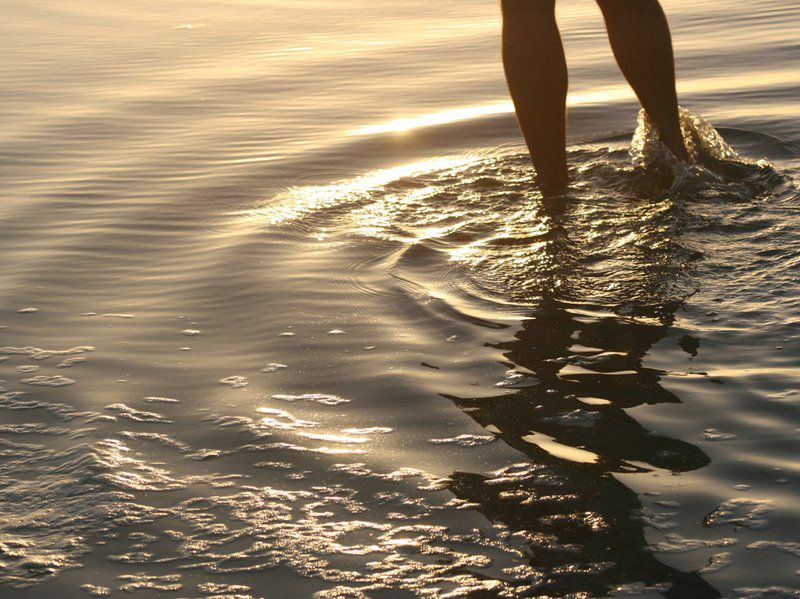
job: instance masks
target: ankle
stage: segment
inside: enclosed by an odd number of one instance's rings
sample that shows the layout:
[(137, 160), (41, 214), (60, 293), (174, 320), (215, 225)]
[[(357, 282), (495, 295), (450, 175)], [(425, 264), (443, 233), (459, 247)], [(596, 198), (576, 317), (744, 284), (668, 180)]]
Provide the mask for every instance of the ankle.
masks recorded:
[(669, 139), (662, 135), (662, 139), (664, 143), (677, 159), (683, 162), (689, 162), (689, 156), (682, 136), (678, 138), (673, 137)]
[(536, 181), (537, 185), (541, 193), (545, 196), (553, 196), (563, 194), (567, 189), (569, 184), (569, 180), (565, 172), (564, 174), (557, 177), (543, 177), (537, 174)]

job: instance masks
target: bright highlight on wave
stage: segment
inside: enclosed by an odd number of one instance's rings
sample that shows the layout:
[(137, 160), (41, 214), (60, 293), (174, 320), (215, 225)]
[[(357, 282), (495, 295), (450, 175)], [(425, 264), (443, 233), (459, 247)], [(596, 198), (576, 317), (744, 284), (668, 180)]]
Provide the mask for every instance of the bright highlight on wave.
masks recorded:
[(393, 168), (378, 170), (353, 179), (322, 186), (301, 187), (288, 190), (280, 196), (273, 199), (271, 204), (261, 209), (246, 211), (244, 215), (255, 220), (261, 224), (276, 225), (294, 221), (306, 214), (334, 206), (344, 201), (354, 201), (394, 181), (407, 177), (467, 165), (478, 158), (461, 157), (441, 157), (398, 166)]
[[(434, 126), (470, 120), (478, 118), (513, 113), (514, 107), (511, 101), (502, 101), (482, 105), (453, 109), (411, 117), (403, 118), (376, 125), (363, 127), (351, 131), (350, 135), (373, 135), (385, 133), (400, 133), (424, 127)], [(568, 98), (568, 104), (572, 106), (622, 100), (633, 96), (627, 87), (612, 87), (581, 94), (571, 94)]]
[[(464, 107), (397, 119), (382, 123), (356, 128), (348, 133), (354, 136), (366, 136), (390, 133), (402, 133), (421, 128), (456, 123), (480, 118), (513, 113), (514, 107), (511, 101), (502, 101), (473, 106)], [(570, 94), (567, 99), (568, 106), (573, 107), (583, 105), (601, 104), (631, 100), (635, 97), (628, 86), (610, 86), (587, 92)], [(679, 91), (684, 94), (730, 91), (743, 87), (740, 76), (724, 75), (715, 77), (686, 81), (679, 85)], [(765, 87), (793, 84), (796, 78), (793, 74), (788, 74), (784, 71), (765, 71), (758, 76), (758, 85)], [(753, 85), (752, 77), (746, 84)]]

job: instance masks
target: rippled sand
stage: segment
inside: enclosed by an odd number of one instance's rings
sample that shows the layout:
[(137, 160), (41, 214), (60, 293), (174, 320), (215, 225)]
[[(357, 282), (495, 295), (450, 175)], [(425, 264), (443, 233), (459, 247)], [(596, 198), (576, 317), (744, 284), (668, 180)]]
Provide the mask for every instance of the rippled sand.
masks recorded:
[(13, 3), (0, 42), (4, 49), (0, 178), (7, 196), (0, 211), (0, 596), (353, 597), (495, 597), (538, 596), (799, 597), (800, 391), (798, 180), (800, 160), (794, 37), (800, 11), (775, 0), (666, 1), (676, 33), (686, 136), (697, 150), (693, 167), (674, 165), (636, 110), (606, 51), (594, 4), (563, 0), (560, 15), (573, 67), (571, 193), (556, 203), (541, 198), (514, 128), (497, 63), (497, 10), (493, 3), (290, 3), (276, 2), (110, 5), (84, 0), (69, 5)]

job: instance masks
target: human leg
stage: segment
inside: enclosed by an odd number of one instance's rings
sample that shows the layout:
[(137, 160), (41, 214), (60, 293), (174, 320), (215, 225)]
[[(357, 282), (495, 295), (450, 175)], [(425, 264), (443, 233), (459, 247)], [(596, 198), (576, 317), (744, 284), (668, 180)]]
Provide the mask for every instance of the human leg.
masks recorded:
[(537, 175), (537, 181), (542, 191), (560, 191), (568, 184), (566, 158), (566, 99), (568, 79), (566, 62), (558, 28), (555, 19), (555, 0), (502, 0), (503, 20), (503, 61), (508, 85), (516, 110), (518, 121), (528, 146)]
[(648, 116), (660, 132), (662, 140), (679, 160), (687, 161), (688, 157), (680, 127), (677, 97), (675, 86), (675, 73), (672, 43), (668, 23), (658, 0), (597, 0), (603, 13), (613, 52), (624, 75), (634, 90)]

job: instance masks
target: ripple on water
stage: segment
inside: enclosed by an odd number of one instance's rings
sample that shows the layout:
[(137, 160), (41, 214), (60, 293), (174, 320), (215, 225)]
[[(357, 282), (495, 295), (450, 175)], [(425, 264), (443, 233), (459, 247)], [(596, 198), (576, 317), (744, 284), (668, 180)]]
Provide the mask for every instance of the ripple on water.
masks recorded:
[(69, 368), (85, 362), (86, 359), (83, 357), (73, 357), (69, 358), (66, 358), (56, 365), (57, 368)]
[(39, 348), (31, 346), (21, 347), (16, 347), (9, 346), (5, 347), (0, 347), (0, 354), (9, 355), (20, 355), (27, 356), (35, 360), (45, 360), (54, 356), (70, 356), (89, 352), (93, 352), (95, 348), (91, 346), (80, 346), (71, 348), (64, 350), (51, 350)]
[(60, 387), (72, 385), (77, 381), (60, 375), (53, 375), (49, 376), (45, 375), (40, 375), (24, 379), (21, 382), (29, 385), (51, 387)]
[(184, 586), (180, 583), (182, 576), (178, 574), (154, 576), (143, 573), (136, 573), (138, 574), (121, 575), (119, 579), (126, 582), (119, 587), (120, 590), (130, 593), (141, 590), (148, 590), (158, 592), (171, 592), (180, 591)]
[(530, 374), (519, 372), (515, 370), (508, 370), (502, 380), (496, 383), (494, 386), (508, 388), (521, 388), (539, 385), (539, 380), (534, 376)]
[(107, 405), (105, 409), (117, 412), (118, 417), (137, 422), (162, 423), (173, 423), (173, 421), (166, 419), (163, 415), (153, 412), (142, 411), (128, 406), (122, 403)]
[(641, 582), (639, 583), (633, 583), (615, 586), (608, 595), (611, 597), (634, 596), (648, 596), (653, 593), (662, 594), (662, 595), (668, 591), (670, 587), (669, 583), (663, 584), (649, 585)]
[(85, 419), (86, 422), (105, 421), (115, 421), (115, 417), (89, 410), (79, 410), (72, 406), (61, 403), (33, 400), (23, 400), (24, 394), (20, 392), (5, 392), (0, 394), (0, 408), (12, 410), (34, 410), (41, 409), (62, 420), (67, 421), (79, 418)]
[(737, 539), (733, 538), (724, 538), (715, 540), (697, 539), (691, 539), (683, 537), (678, 534), (667, 534), (665, 541), (655, 544), (652, 549), (657, 553), (682, 553), (692, 551), (700, 548), (717, 547), (728, 547), (738, 543)]
[(153, 396), (148, 396), (144, 398), (144, 402), (151, 403), (176, 404), (180, 403), (180, 400), (172, 398), (167, 397)]
[(449, 438), (430, 439), (430, 443), (437, 445), (443, 445), (448, 444), (457, 445), (463, 447), (473, 447), (494, 442), (497, 437), (490, 435), (461, 434), (455, 437)]
[(246, 388), (249, 384), (248, 377), (236, 375), (220, 379), (219, 383), (229, 386), (233, 388)]
[(388, 427), (368, 427), (366, 428), (348, 428), (342, 429), (342, 432), (348, 434), (362, 435), (381, 434), (387, 434), (393, 432), (393, 429)]
[(345, 444), (364, 444), (370, 441), (369, 437), (363, 436), (346, 435), (338, 434), (312, 433), (313, 432), (302, 432), (298, 434), (302, 437), (313, 440), (326, 441)]
[(796, 599), (800, 598), (800, 590), (781, 586), (772, 586), (763, 588), (753, 587), (742, 587), (734, 589), (734, 597), (741, 599)]
[(105, 597), (110, 596), (112, 592), (112, 588), (87, 583), (80, 586), (87, 594), (93, 597)]
[(733, 563), (732, 553), (728, 552), (720, 552), (722, 553), (717, 553), (710, 556), (708, 564), (701, 569), (700, 572), (706, 574), (710, 574), (725, 569)]
[(328, 406), (336, 406), (341, 404), (350, 403), (351, 399), (346, 399), (335, 395), (316, 393), (298, 395), (280, 394), (272, 395), (271, 397), (280, 401), (293, 402), (300, 401), (316, 403)]
[(748, 550), (757, 551), (768, 549), (774, 549), (780, 552), (797, 557), (800, 557), (800, 543), (794, 542), (760, 541), (749, 544), (747, 547)]
[(274, 408), (259, 408), (255, 411), (264, 416), (260, 420), (258, 424), (264, 427), (279, 430), (293, 430), (318, 426), (317, 422), (295, 418), (293, 415), (286, 411)]
[(766, 530), (769, 526), (769, 522), (765, 516), (774, 510), (773, 502), (769, 500), (759, 500), (744, 498), (734, 498), (722, 503), (704, 519), (704, 526), (715, 527), (730, 524), (741, 526), (754, 530)]
[(711, 428), (712, 429), (707, 429), (698, 437), (702, 440), (711, 441), (726, 441), (738, 439), (737, 435), (729, 433), (723, 433)]
[(166, 447), (180, 451), (182, 453), (191, 453), (192, 449), (190, 445), (172, 438), (166, 434), (147, 432), (122, 431), (118, 434), (124, 438), (132, 439), (152, 441), (160, 444)]
[(800, 390), (796, 389), (789, 389), (782, 392), (767, 395), (767, 398), (774, 401), (785, 402), (795, 402), (800, 403)]
[[(544, 435), (522, 433), (518, 440), (529, 441), (537, 460), (508, 466), (487, 476), (455, 472), (448, 480), (410, 467), (386, 472), (370, 461), (369, 443), (391, 428), (354, 426), (332, 431), (320, 420), (303, 420), (284, 410), (262, 406), (253, 418), (239, 414), (208, 414), (197, 422), (183, 411), (175, 417), (191, 444), (162, 433), (120, 429), (172, 422), (162, 415), (115, 402), (106, 408), (114, 415), (79, 410), (66, 404), (24, 399), (20, 393), (2, 393), (0, 409), (42, 412), (36, 422), (9, 424), (2, 441), (0, 507), (1, 582), (20, 587), (53, 578), (66, 569), (80, 566), (83, 555), (110, 539), (123, 546), (107, 552), (109, 561), (135, 569), (118, 577), (118, 590), (211, 595), (248, 593), (249, 586), (208, 582), (189, 588), (197, 576), (246, 575), (280, 567), (311, 580), (320, 597), (380, 595), (512, 596), (521, 589), (532, 592), (549, 575), (565, 578), (600, 576), (610, 568), (604, 542), (600, 560), (581, 560), (580, 531), (589, 531), (593, 543), (614, 527), (613, 516), (602, 501), (582, 503), (580, 495), (596, 493), (598, 485), (611, 485), (613, 476), (594, 476), (600, 457), (564, 465), (539, 452), (571, 449)], [(644, 303), (686, 297), (679, 280), (697, 254), (670, 234), (679, 201), (656, 192), (647, 178), (607, 163), (607, 152), (577, 151), (573, 156), (587, 175), (575, 192), (575, 240), (561, 234), (565, 224), (543, 209), (539, 198), (530, 194), (529, 166), (522, 156), (492, 158), (466, 169), (460, 163), (440, 171), (410, 175), (385, 186), (361, 187), (346, 229), (404, 244), (391, 271), (426, 290), (448, 285), (464, 298), (478, 288), (488, 293), (514, 291), (514, 309), (544, 297), (607, 303), (633, 321)], [(557, 395), (564, 405), (538, 420), (586, 436), (606, 425), (603, 412), (575, 408), (582, 381), (614, 373), (623, 388), (628, 377), (648, 383), (640, 363), (623, 351), (595, 351), (589, 342), (559, 354), (573, 370), (568, 382), (577, 395)], [(769, 504), (752, 500), (729, 500), (706, 517), (707, 526), (740, 525), (760, 530)], [(690, 539), (674, 533), (652, 549), (669, 553), (729, 547), (735, 539)], [(538, 393), (539, 377), (512, 369), (498, 393)], [(1, 356), (20, 355), (36, 360), (62, 355), (66, 361), (93, 348), (54, 351), (28, 347), (3, 347)], [(334, 394), (272, 395), (275, 401), (341, 406), (351, 401)], [(666, 592), (667, 585), (639, 582), (612, 587), (611, 596)], [(474, 447), (495, 441), (495, 436), (464, 434), (430, 443)], [(104, 440), (58, 445), (58, 437), (83, 435), (92, 421)], [(641, 513), (652, 524), (668, 524), (676, 512)], [(753, 544), (751, 550), (797, 551), (793, 545)], [(676, 273), (678, 291), (662, 289), (664, 271)], [(586, 392), (585, 403), (611, 410), (612, 403)], [(247, 377), (231, 376), (219, 381), (236, 389), (247, 385)], [(210, 434), (222, 449), (198, 448), (196, 440)], [(597, 197), (610, 181), (620, 189), (620, 198)], [(718, 568), (730, 554), (717, 553), (707, 568)], [(542, 380), (561, 364), (544, 360)], [(144, 402), (173, 404), (179, 401), (151, 395)], [(87, 593), (104, 594), (112, 588), (86, 585)], [(531, 568), (532, 556), (555, 566)], [(36, 435), (34, 443), (15, 442), (22, 435)], [(625, 520), (625, 539), (637, 523)], [(273, 362), (264, 369), (271, 373), (285, 366)], [(50, 417), (60, 420), (59, 427), (41, 421)], [(615, 281), (597, 291), (597, 280)], [(22, 502), (29, 508), (25, 514), (14, 508)], [(498, 523), (516, 518), (513, 528)]]
[[(242, 597), (251, 590), (251, 587), (244, 585), (217, 583), (203, 583), (197, 586), (198, 591), (204, 595), (210, 595), (222, 597), (232, 597), (230, 598)], [(246, 597), (250, 597), (249, 593)]]
[(593, 427), (602, 418), (602, 414), (598, 412), (587, 411), (582, 409), (577, 409), (572, 411), (562, 413), (552, 417), (542, 418), (546, 422), (553, 422), (563, 426), (575, 426), (585, 428)]

